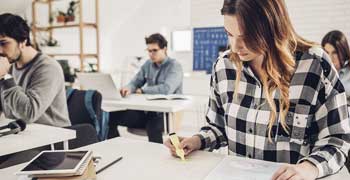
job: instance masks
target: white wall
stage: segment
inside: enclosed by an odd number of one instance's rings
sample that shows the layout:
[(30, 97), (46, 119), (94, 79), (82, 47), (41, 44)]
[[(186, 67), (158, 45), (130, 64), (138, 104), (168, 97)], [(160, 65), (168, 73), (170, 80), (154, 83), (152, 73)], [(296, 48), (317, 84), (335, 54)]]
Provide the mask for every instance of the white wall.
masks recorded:
[(191, 0), (191, 23), (192, 27), (202, 27), (223, 26), (223, 17), (222, 17), (220, 12), (223, 2), (223, 0)]
[(347, 36), (350, 40), (350, 1), (348, 0), (306, 0), (286, 0), (288, 10), (295, 28), (298, 33), (306, 38), (320, 43), (322, 39), (325, 34), (330, 31), (336, 29), (343, 31)]
[[(343, 31), (350, 40), (350, 0), (306, 0), (285, 0), (293, 24), (297, 32), (304, 37), (313, 41), (320, 42), (323, 36), (328, 32), (335, 29)], [(220, 11), (223, 1), (213, 0), (191, 0), (191, 24), (193, 27), (214, 26), (223, 26), (223, 19), (220, 13)]]
[(0, 0), (1, 5), (0, 8), (0, 14), (5, 13), (9, 13), (7, 12), (18, 14), (22, 16), (24, 15), (27, 8), (28, 7), (31, 5), (31, 0), (11, 0), (9, 3), (9, 0)]
[[(101, 70), (107, 72), (112, 72), (117, 70), (123, 60), (128, 56), (147, 56), (144, 50), (145, 48), (144, 37), (155, 32), (160, 32), (165, 34), (170, 42), (170, 34), (172, 30), (198, 27), (223, 26), (223, 19), (220, 13), (220, 9), (224, 0), (140, 0), (128, 1), (100, 0), (100, 34)], [(322, 37), (329, 31), (334, 29), (338, 29), (342, 31), (350, 38), (350, 0), (334, 0), (330, 1), (310, 0), (286, 0), (287, 6), (293, 23), (297, 32), (306, 38), (320, 43)], [(0, 12), (11, 12), (23, 15), (26, 10), (27, 19), (30, 20), (31, 0), (13, 0), (11, 1), (6, 1), (6, 6), (1, 6)], [(185, 52), (179, 53), (169, 52), (170, 56), (177, 58), (181, 63), (185, 71), (188, 72), (192, 70), (192, 52)], [(83, 12), (86, 19), (93, 19), (93, 13), (89, 5), (84, 9), (90, 9)], [(73, 32), (69, 32), (63, 37), (72, 43)], [(69, 50), (71, 46), (78, 47), (74, 43), (63, 44)], [(88, 43), (90, 47), (94, 43)], [(83, 0), (85, 2), (92, 0)]]
[[(188, 0), (156, 0), (116, 1), (109, 1), (105, 0), (100, 2), (101, 10), (100, 16), (101, 22), (101, 44), (103, 44), (103, 48), (101, 48), (101, 54), (105, 54), (101, 58), (101, 69), (104, 71), (115, 71), (121, 63), (128, 56), (147, 56), (145, 51), (146, 47), (144, 39), (146, 36), (156, 32), (159, 32), (166, 36), (167, 39), (170, 40), (170, 32), (174, 29), (190, 27), (190, 5)], [(169, 52), (170, 55), (176, 56), (176, 54)], [(181, 53), (177, 56), (181, 57)]]

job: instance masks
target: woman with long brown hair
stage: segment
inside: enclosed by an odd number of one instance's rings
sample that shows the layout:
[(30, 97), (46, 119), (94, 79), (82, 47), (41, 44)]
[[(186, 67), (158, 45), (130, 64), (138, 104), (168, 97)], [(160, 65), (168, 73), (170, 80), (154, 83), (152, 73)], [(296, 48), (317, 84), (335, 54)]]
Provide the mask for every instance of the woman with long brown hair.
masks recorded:
[(345, 88), (347, 99), (348, 106), (350, 106), (350, 62), (349, 64), (350, 58), (350, 49), (347, 38), (346, 37), (344, 33), (338, 30), (334, 30), (327, 33), (322, 40), (321, 44), (325, 51), (327, 52), (331, 59), (335, 67), (339, 74), (339, 77)]
[[(224, 26), (229, 38), (231, 49), (218, 58), (213, 67), (211, 82), (211, 93), (206, 118), (209, 126), (202, 127), (199, 134), (186, 138), (180, 137), (180, 148), (184, 149), (186, 155), (198, 149), (212, 150), (228, 145), (229, 154), (270, 161), (288, 163), (276, 171), (272, 178), (280, 180), (289, 179), (314, 179), (338, 172), (344, 164), (349, 148), (350, 130), (345, 91), (330, 63), (330, 61), (321, 48), (302, 38), (295, 32), (288, 15), (284, 0), (225, 0), (221, 12), (224, 16)], [(175, 156), (175, 149), (169, 140), (164, 143), (170, 150)]]

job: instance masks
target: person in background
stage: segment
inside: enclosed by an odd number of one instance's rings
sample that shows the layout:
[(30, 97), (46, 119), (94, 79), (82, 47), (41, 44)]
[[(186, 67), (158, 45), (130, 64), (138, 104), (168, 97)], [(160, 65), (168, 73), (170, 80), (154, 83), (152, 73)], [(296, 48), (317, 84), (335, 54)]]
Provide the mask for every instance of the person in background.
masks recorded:
[[(48, 56), (39, 52), (32, 47), (30, 39), (30, 29), (22, 17), (12, 14), (6, 13), (0, 15), (0, 116), (3, 112), (6, 119), (21, 119), (28, 123), (36, 123), (60, 127), (65, 127), (71, 125), (68, 115), (63, 72), (59, 64)], [(30, 160), (38, 151), (18, 153), (14, 155), (4, 156), (0, 157), (0, 168), (16, 164)]]
[[(124, 97), (131, 93), (142, 94), (182, 94), (183, 72), (181, 65), (174, 59), (167, 56), (167, 41), (161, 34), (157, 33), (145, 38), (147, 49), (150, 59), (143, 64), (140, 70), (126, 87), (121, 88), (120, 93)], [(150, 142), (163, 143), (162, 134), (164, 128), (163, 113), (140, 111), (135, 111), (127, 110), (129, 111), (115, 112), (111, 113), (109, 126), (110, 126), (108, 138), (111, 138), (119, 136), (117, 126), (120, 125), (132, 128), (145, 128)]]
[[(322, 48), (302, 38), (295, 32), (289, 17), (284, 0), (225, 0), (221, 12), (224, 17), (224, 26), (228, 36), (231, 49), (218, 58), (214, 65), (210, 84), (211, 91), (206, 118), (208, 123), (199, 133), (191, 137), (180, 137), (180, 148), (184, 149), (186, 155), (200, 149), (211, 151), (227, 145), (229, 154), (250, 158), (283, 163), (277, 171), (272, 175), (271, 180), (312, 180), (336, 173), (343, 167), (350, 147), (350, 126), (345, 91), (330, 60)], [(173, 155), (175, 155), (175, 148), (168, 139), (165, 144)]]
[(328, 32), (324, 37), (322, 40), (322, 45), (323, 49), (327, 52), (331, 59), (335, 67), (339, 74), (339, 77), (345, 88), (345, 90), (347, 98), (347, 103), (349, 107), (350, 105), (350, 66), (349, 62), (350, 58), (350, 50), (348, 42), (346, 37), (341, 31), (335, 30), (334, 31)]
[[(348, 108), (349, 110), (350, 104), (350, 63), (349, 65), (350, 57), (350, 50), (347, 38), (346, 38), (345, 34), (340, 31), (336, 30), (330, 32), (328, 32), (322, 40), (321, 44), (322, 44), (323, 49), (327, 52), (331, 59), (335, 67), (339, 74), (339, 78), (344, 86), (347, 98), (347, 102)], [(345, 163), (349, 171), (350, 171), (350, 163), (349, 156), (346, 163)], [(349, 150), (349, 154), (350, 156), (350, 152)]]

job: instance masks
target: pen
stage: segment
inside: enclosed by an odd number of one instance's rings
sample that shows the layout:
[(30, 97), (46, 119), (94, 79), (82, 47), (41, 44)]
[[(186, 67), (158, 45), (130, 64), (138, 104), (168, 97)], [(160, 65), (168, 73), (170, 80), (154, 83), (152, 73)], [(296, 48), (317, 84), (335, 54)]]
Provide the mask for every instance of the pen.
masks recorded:
[(100, 170), (96, 171), (96, 175), (97, 174), (108, 168), (114, 164), (122, 159), (122, 156), (112, 162), (101, 168)]

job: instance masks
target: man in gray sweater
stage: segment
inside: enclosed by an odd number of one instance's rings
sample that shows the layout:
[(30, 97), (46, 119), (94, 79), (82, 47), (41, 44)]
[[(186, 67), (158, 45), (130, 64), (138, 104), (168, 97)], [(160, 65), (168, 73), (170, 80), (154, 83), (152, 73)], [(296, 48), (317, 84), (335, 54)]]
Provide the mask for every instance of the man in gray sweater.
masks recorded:
[[(158, 33), (156, 33), (145, 38), (147, 49), (150, 59), (144, 63), (139, 71), (128, 85), (120, 90), (121, 95), (124, 97), (131, 93), (142, 94), (182, 94), (183, 80), (183, 71), (180, 63), (179, 63), (174, 59), (168, 57), (167, 52), (167, 41), (164, 36)], [(127, 110), (125, 111), (114, 112), (110, 114), (109, 131), (108, 138), (113, 138), (119, 136), (117, 126), (120, 125), (132, 128), (139, 128), (146, 129), (149, 141), (159, 143), (163, 143), (162, 134), (164, 130), (164, 126), (163, 113), (146, 111)]]
[[(54, 60), (36, 50), (31, 46), (30, 37), (30, 29), (24, 20), (20, 17), (16, 15), (6, 13), (0, 15), (0, 116), (3, 112), (7, 119), (21, 119), (29, 123), (37, 123), (61, 127), (66, 127), (71, 125), (68, 114), (66, 99), (63, 73), (59, 64)], [(20, 159), (24, 160), (30, 160), (22, 157), (29, 158), (36, 153), (27, 153), (20, 158), (16, 158), (15, 161)], [(0, 157), (0, 169), (2, 161), (6, 161), (11, 157), (8, 156), (4, 157)]]
[(4, 113), (6, 118), (15, 119), (21, 119), (29, 123), (37, 123), (61, 127), (70, 126), (65, 93), (64, 79), (62, 69), (58, 63), (54, 60), (45, 55), (40, 53), (30, 45), (29, 28), (25, 21), (21, 17), (10, 14), (2, 14), (0, 17), (0, 97), (1, 104), (0, 111)]

